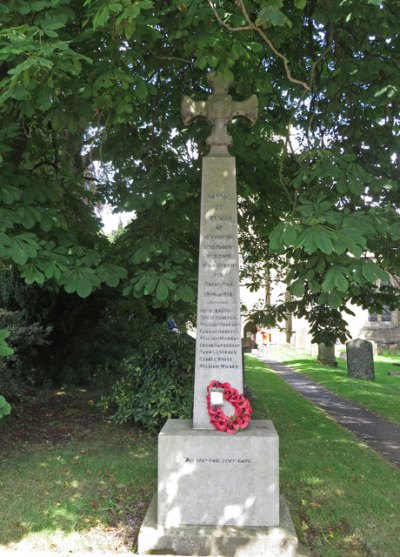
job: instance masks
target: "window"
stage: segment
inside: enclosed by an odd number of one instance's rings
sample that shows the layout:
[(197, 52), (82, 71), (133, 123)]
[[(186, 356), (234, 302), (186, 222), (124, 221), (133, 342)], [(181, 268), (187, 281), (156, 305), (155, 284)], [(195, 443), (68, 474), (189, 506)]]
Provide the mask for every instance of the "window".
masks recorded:
[(383, 306), (382, 309), (382, 319), (380, 319), (384, 322), (390, 322), (392, 317), (391, 314), (390, 308), (387, 306)]

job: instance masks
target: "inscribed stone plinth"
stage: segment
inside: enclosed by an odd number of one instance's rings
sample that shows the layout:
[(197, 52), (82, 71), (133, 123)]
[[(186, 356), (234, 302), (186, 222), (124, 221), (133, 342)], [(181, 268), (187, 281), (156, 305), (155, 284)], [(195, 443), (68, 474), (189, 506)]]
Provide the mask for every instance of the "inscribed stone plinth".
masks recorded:
[(374, 370), (373, 347), (371, 342), (363, 339), (355, 339), (346, 343), (347, 364), (348, 374), (350, 377), (362, 379), (374, 380), (375, 378)]
[(158, 522), (172, 528), (180, 524), (254, 526), (276, 526), (279, 522), (279, 441), (277, 433), (271, 421), (265, 420), (254, 420), (247, 429), (235, 435), (224, 434), (215, 430), (209, 431), (193, 430), (191, 420), (168, 420), (159, 435), (158, 454)]

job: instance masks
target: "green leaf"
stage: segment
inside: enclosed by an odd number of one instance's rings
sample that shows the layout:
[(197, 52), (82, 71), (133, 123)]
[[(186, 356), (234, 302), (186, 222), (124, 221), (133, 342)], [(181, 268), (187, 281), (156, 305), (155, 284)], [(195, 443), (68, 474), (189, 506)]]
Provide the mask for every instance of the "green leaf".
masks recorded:
[(321, 226), (315, 228), (314, 233), (314, 238), (316, 246), (324, 253), (328, 255), (332, 253), (333, 249), (333, 245), (332, 238), (334, 237), (334, 233), (332, 231), (328, 230)]
[(48, 262), (44, 268), (44, 274), (47, 279), (54, 277), (56, 278), (60, 278), (60, 274), (58, 266), (54, 263), (52, 262)]
[(335, 285), (338, 291), (342, 292), (346, 292), (348, 288), (349, 284), (347, 279), (344, 273), (341, 269), (336, 268), (335, 271)]
[(298, 237), (297, 232), (291, 223), (290, 224), (289, 222), (284, 225), (283, 229), (282, 238), (284, 243), (288, 246), (293, 246), (296, 242)]
[(294, 296), (301, 297), (304, 293), (304, 282), (303, 278), (300, 278), (297, 280), (289, 286), (289, 290)]
[(134, 285), (134, 291), (139, 294), (146, 286), (149, 280), (149, 273), (146, 271), (140, 271), (136, 273), (135, 274), (132, 281)]
[(340, 306), (342, 303), (342, 298), (339, 293), (335, 290), (334, 290), (328, 294), (328, 303), (331, 307), (336, 308), (340, 307)]
[(94, 30), (99, 27), (104, 26), (107, 22), (109, 18), (110, 14), (109, 11), (109, 7), (105, 6), (97, 12), (93, 20), (93, 28)]
[[(0, 395), (0, 419), (10, 414), (11, 410), (11, 406), (10, 405), (2, 395)], [(1, 351), (1, 346), (0, 349)]]
[(38, 268), (35, 264), (31, 263), (24, 266), (21, 272), (21, 276), (25, 279), (25, 281), (28, 285), (35, 283), (42, 285), (45, 280), (45, 276), (40, 268)]
[(388, 274), (375, 263), (367, 260), (361, 262), (361, 271), (363, 276), (367, 282), (371, 283), (375, 283), (379, 279), (384, 280), (388, 280)]
[(151, 294), (155, 289), (158, 281), (158, 275), (154, 273), (152, 274), (148, 273), (148, 279), (144, 287), (144, 294), (147, 295)]
[(101, 281), (104, 281), (107, 285), (111, 287), (115, 287), (119, 284), (120, 280), (127, 277), (127, 273), (126, 269), (116, 265), (106, 264), (101, 266), (98, 270), (100, 273)]
[(330, 268), (327, 273), (325, 279), (322, 284), (322, 287), (323, 291), (327, 292), (331, 291), (334, 287), (335, 283), (335, 268)]
[(295, 0), (294, 3), (295, 7), (298, 9), (304, 9), (307, 3), (307, 0)]
[(7, 204), (11, 204), (20, 199), (21, 195), (21, 191), (16, 188), (12, 186), (2, 184), (0, 190), (0, 197), (6, 205)]
[(15, 352), (14, 351), (11, 347), (8, 346), (5, 339), (9, 337), (10, 333), (11, 332), (6, 329), (2, 329), (1, 331), (0, 329), (0, 356), (6, 357), (11, 355)]
[(262, 8), (260, 12), (256, 21), (256, 25), (260, 25), (269, 24), (275, 27), (280, 26), (287, 26), (290, 28), (292, 27), (292, 23), (290, 20), (279, 8), (282, 7), (282, 2), (279, 0), (273, 0), (273, 5), (269, 5)]
[(156, 297), (159, 301), (163, 302), (167, 299), (169, 294), (169, 290), (163, 278), (160, 278), (157, 286), (156, 293)]
[(8, 249), (9, 255), (13, 260), (13, 261), (19, 265), (23, 265), (27, 262), (29, 258), (34, 258), (37, 254), (37, 248), (39, 247), (37, 243), (32, 241), (28, 235), (22, 235), (22, 234), (11, 239), (11, 244)]
[(281, 222), (275, 228), (269, 235), (270, 247), (271, 250), (277, 251), (281, 248), (283, 247), (283, 236), (285, 225), (285, 223)]
[(177, 300), (181, 300), (185, 302), (190, 303), (195, 299), (195, 292), (193, 288), (188, 285), (183, 285), (176, 290), (175, 296)]
[(145, 82), (142, 80), (137, 80), (136, 84), (135, 93), (139, 100), (144, 100), (147, 96), (147, 88)]
[(316, 233), (314, 228), (306, 228), (300, 235), (297, 242), (297, 246), (303, 246), (306, 253), (310, 254), (314, 253), (317, 249), (316, 241), (315, 239)]
[(84, 298), (88, 297), (91, 293), (93, 289), (92, 276), (93, 272), (89, 269), (81, 268), (77, 268), (68, 272), (65, 277), (64, 282), (64, 288), (67, 293), (71, 293), (76, 292), (80, 297)]

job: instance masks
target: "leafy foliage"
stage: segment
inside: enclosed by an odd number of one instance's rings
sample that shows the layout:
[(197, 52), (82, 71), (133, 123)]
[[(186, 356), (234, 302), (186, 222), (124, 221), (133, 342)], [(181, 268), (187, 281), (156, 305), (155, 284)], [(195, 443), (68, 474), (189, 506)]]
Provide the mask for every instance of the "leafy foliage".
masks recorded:
[(7, 331), (9, 335), (8, 344), (9, 342), (8, 356), (0, 360), (0, 391), (11, 399), (20, 396), (26, 383), (32, 385), (37, 379), (37, 375), (38, 371), (36, 367), (38, 350), (44, 346), (48, 346), (50, 343), (48, 339), (51, 331), (51, 326), (45, 327), (36, 322), (27, 323), (24, 318), (22, 312), (11, 312), (0, 309), (0, 327), (7, 327)]
[(190, 418), (193, 400), (194, 344), (194, 340), (186, 334), (176, 334), (167, 332), (165, 327), (156, 326), (143, 337), (138, 350), (123, 363), (121, 379), (115, 383), (110, 396), (103, 401), (102, 408), (115, 408), (114, 419), (118, 424), (132, 421), (149, 429), (155, 431), (169, 418)]
[(0, 329), (0, 357), (9, 356), (13, 354), (13, 349), (8, 345), (6, 341), (7, 337), (9, 337), (10, 333), (10, 331), (6, 329), (2, 329), (1, 331)]
[(0, 297), (0, 323), (7, 324), (11, 332), (9, 343), (15, 350), (14, 356), (4, 359), (0, 366), (5, 371), (1, 374), (0, 385), (8, 384), (7, 393), (15, 383), (14, 395), (23, 390), (23, 384), (33, 385), (52, 384), (59, 386), (66, 384), (99, 386), (111, 383), (118, 370), (120, 360), (128, 354), (135, 346), (136, 322), (130, 319), (134, 312), (139, 315), (141, 302), (135, 300), (133, 304), (123, 298), (120, 289), (104, 287), (100, 288), (90, 296), (86, 298), (56, 290), (47, 290), (35, 285), (27, 285), (21, 278), (16, 268), (2, 274)]
[(10, 414), (11, 410), (11, 406), (10, 405), (3, 396), (0, 395), (0, 419)]
[[(286, 282), (291, 297), (272, 309), (271, 316), (279, 320), (290, 312), (315, 317), (315, 341), (329, 342), (346, 333), (342, 314), (348, 301), (366, 306), (373, 299), (383, 303), (383, 295), (376, 296), (376, 282), (399, 272), (400, 226), (398, 184), (400, 58), (398, 22), (400, 17), (399, 3), (350, 0), (340, 3), (323, 0), (255, 0), (207, 2), (172, 0), (161, 4), (150, 0), (109, 2), (105, 0), (42, 0), (28, 3), (12, 2), (1, 7), (3, 27), (0, 33), (0, 168), (2, 183), (0, 198), (0, 256), (5, 265), (17, 265), (24, 280), (88, 298), (103, 285), (114, 288), (121, 284), (126, 296), (142, 302), (161, 322), (167, 311), (192, 315), (196, 276), (200, 173), (199, 157), (206, 154), (207, 124), (196, 124), (189, 130), (182, 126), (179, 108), (183, 93), (202, 100), (206, 93), (206, 72), (215, 69), (235, 79), (233, 98), (243, 99), (256, 92), (260, 102), (259, 120), (252, 131), (240, 121), (231, 128), (237, 159), (243, 272), (256, 289), (272, 269)], [(106, 201), (116, 210), (135, 211), (136, 221), (110, 246), (102, 235), (95, 208)], [(391, 293), (391, 303), (399, 305), (397, 286)]]

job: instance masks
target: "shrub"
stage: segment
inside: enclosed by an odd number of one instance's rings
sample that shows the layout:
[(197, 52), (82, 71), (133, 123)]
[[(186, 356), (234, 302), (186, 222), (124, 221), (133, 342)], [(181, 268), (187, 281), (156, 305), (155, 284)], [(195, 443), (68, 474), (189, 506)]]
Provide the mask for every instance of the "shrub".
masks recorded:
[(7, 354), (2, 354), (6, 357), (0, 359), (0, 391), (10, 399), (16, 398), (20, 398), (26, 386), (35, 384), (41, 379), (37, 364), (37, 359), (38, 353), (42, 347), (46, 347), (50, 344), (48, 338), (51, 332), (51, 326), (44, 327), (38, 323), (28, 323), (22, 311), (6, 311), (0, 308), (0, 327), (7, 327), (9, 334), (7, 341), (10, 349)]
[(131, 421), (155, 432), (168, 418), (190, 418), (193, 401), (193, 387), (195, 343), (191, 337), (185, 334), (173, 334), (165, 330), (165, 325), (156, 325), (134, 354), (125, 360), (122, 365), (122, 378), (114, 385), (111, 395), (102, 401), (101, 406), (105, 409), (116, 408), (113, 418), (118, 424)]

